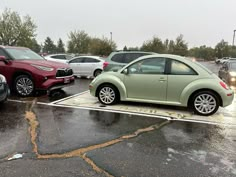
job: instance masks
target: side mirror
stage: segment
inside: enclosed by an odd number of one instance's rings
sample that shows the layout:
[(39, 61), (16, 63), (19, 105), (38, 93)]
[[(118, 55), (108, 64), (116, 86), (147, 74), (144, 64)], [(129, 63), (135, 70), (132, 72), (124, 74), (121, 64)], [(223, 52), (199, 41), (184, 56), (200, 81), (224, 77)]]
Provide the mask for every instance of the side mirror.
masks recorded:
[(3, 63), (8, 64), (9, 63), (5, 56), (0, 56), (0, 61), (5, 62)]
[(0, 56), (0, 61), (6, 61), (6, 57), (4, 56)]
[(128, 68), (124, 69), (122, 73), (124, 73), (126, 76), (128, 73), (128, 69), (126, 69)]

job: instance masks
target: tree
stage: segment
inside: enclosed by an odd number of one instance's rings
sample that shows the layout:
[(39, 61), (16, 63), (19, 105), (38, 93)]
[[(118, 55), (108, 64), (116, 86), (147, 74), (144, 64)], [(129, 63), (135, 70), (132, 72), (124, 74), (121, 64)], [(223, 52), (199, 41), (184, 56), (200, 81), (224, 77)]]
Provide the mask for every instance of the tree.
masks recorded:
[(94, 54), (92, 55), (106, 56), (110, 54), (110, 53), (116, 49), (116, 44), (112, 41), (111, 41), (106, 38), (98, 39), (100, 38), (92, 38), (90, 39), (89, 48), (89, 53)]
[(140, 50), (145, 51), (151, 52), (164, 53), (165, 51), (165, 47), (162, 42), (161, 39), (160, 39), (157, 37), (153, 37), (153, 39), (148, 41), (144, 42), (140, 49)]
[(228, 57), (230, 55), (229, 50), (230, 49), (228, 43), (226, 42), (222, 39), (215, 47), (215, 53), (217, 58)]
[(69, 37), (68, 46), (68, 52), (71, 53), (81, 53), (85, 54), (88, 53), (89, 44), (90, 42), (90, 38), (87, 33), (84, 32), (86, 31), (73, 31), (75, 32), (70, 32), (68, 36)]
[(170, 51), (170, 53), (183, 56), (186, 56), (188, 52), (188, 47), (187, 43), (183, 40), (183, 36), (182, 34), (178, 36), (175, 41), (173, 45), (172, 43), (170, 47), (169, 45), (169, 50), (172, 46), (173, 47), (173, 51)]
[(56, 53), (57, 49), (56, 45), (54, 43), (51, 39), (52, 38), (48, 37), (45, 39), (43, 50), (43, 51), (49, 54)]
[(65, 46), (61, 38), (60, 37), (57, 43), (57, 53), (65, 53)]
[(41, 46), (40, 46), (35, 38), (34, 37), (31, 41), (31, 45), (29, 46), (28, 47), (35, 52), (38, 53), (41, 51)]
[(125, 47), (124, 45), (123, 51), (127, 51), (128, 50), (126, 45)]
[(215, 58), (215, 53), (214, 49), (210, 47), (206, 47), (204, 44), (203, 46), (191, 48), (188, 53), (188, 55), (192, 57), (199, 58), (207, 60), (211, 60)]
[[(0, 44), (4, 45), (17, 46), (26, 44), (31, 43), (33, 39), (36, 35), (35, 32), (37, 27), (36, 26), (29, 15), (25, 16), (21, 18), (19, 14), (16, 12), (12, 11), (9, 9), (5, 9), (3, 13), (1, 14), (0, 15)], [(30, 46), (25, 46), (28, 47)]]

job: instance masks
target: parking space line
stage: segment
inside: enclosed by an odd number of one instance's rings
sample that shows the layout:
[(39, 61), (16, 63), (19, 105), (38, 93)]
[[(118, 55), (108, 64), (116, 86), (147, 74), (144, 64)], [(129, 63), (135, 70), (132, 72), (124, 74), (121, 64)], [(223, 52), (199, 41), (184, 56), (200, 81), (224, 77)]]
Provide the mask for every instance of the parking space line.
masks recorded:
[(165, 116), (157, 115), (152, 115), (143, 113), (131, 112), (122, 111), (116, 110), (103, 109), (97, 108), (85, 107), (75, 106), (61, 105), (53, 104), (55, 105), (50, 104), (50, 106), (59, 107), (63, 107), (77, 109), (91, 110), (98, 111), (108, 112), (124, 114), (133, 115), (148, 117), (152, 117), (156, 118), (163, 119), (171, 121), (189, 122), (194, 123), (199, 123), (212, 125), (216, 125), (236, 127), (236, 124), (228, 123), (222, 123), (206, 121), (202, 120), (186, 119), (179, 118), (179, 119), (174, 118), (170, 116), (169, 117)]
[[(36, 104), (49, 106), (56, 107), (71, 108), (76, 109), (91, 110), (96, 111), (100, 111), (107, 112), (124, 114), (141, 116), (146, 117), (151, 117), (156, 118), (163, 119), (171, 121), (189, 122), (192, 123), (199, 123), (213, 125), (228, 126), (232, 127), (236, 127), (236, 124), (228, 123), (223, 123), (207, 121), (202, 120), (188, 119), (183, 119), (181, 118), (177, 119), (170, 116), (153, 115), (143, 113), (131, 112), (115, 110), (98, 108), (86, 107), (74, 106), (64, 105), (52, 104), (58, 102), (64, 99), (62, 99), (51, 103), (49, 103), (37, 102)], [(8, 101), (22, 103), (26, 103), (30, 101), (28, 101), (14, 100), (8, 99)], [(77, 95), (70, 96), (70, 98), (73, 98), (74, 96), (78, 96), (79, 94), (75, 94)], [(69, 99), (69, 97), (67, 97), (63, 100)], [(84, 93), (86, 92), (82, 92)]]
[(54, 104), (58, 104), (56, 103), (61, 102), (71, 98), (73, 98), (82, 94), (89, 92), (89, 90), (76, 94), (72, 95), (65, 98), (63, 98), (59, 100), (53, 101), (55, 102), (50, 102), (49, 105)]

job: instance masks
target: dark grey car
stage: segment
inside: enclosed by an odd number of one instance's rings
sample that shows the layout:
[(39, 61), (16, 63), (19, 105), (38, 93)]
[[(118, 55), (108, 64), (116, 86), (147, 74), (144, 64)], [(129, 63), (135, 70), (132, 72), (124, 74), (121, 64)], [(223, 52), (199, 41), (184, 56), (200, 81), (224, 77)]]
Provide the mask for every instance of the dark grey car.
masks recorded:
[(10, 92), (5, 78), (4, 76), (0, 74), (0, 103), (1, 103), (7, 100), (7, 98)]
[(106, 62), (104, 63), (103, 70), (106, 71), (117, 71), (123, 67), (127, 64), (133, 61), (138, 58), (143, 56), (148, 55), (157, 54), (152, 52), (134, 51), (118, 51), (116, 52), (112, 52), (105, 60)]
[(232, 60), (232, 61), (225, 62), (220, 69), (218, 73), (219, 78), (221, 79), (230, 86), (236, 86), (236, 60)]

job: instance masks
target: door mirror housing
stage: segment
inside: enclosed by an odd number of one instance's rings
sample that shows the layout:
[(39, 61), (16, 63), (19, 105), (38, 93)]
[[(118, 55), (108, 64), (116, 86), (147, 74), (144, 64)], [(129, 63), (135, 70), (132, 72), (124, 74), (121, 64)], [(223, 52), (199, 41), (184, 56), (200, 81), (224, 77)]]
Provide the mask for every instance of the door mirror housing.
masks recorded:
[(6, 61), (6, 57), (4, 56), (0, 56), (0, 61)]
[(1, 61), (7, 64), (8, 62), (5, 56), (0, 56), (0, 61)]
[(128, 69), (127, 68), (123, 70), (122, 73), (126, 75), (128, 75)]

